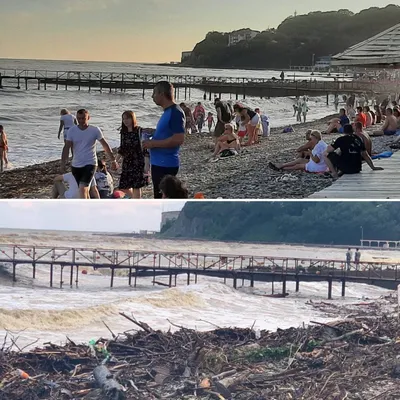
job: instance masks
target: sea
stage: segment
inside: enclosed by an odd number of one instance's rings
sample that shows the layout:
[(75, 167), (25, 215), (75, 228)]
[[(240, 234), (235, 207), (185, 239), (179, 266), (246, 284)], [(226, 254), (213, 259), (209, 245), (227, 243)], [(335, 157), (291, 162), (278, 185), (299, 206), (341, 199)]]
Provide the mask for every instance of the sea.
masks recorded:
[[(12, 337), (16, 338), (19, 348), (40, 346), (47, 342), (59, 344), (65, 343), (67, 337), (79, 343), (87, 343), (92, 339), (111, 336), (104, 322), (117, 334), (136, 328), (118, 313), (123, 312), (160, 330), (177, 329), (170, 323), (204, 331), (222, 327), (253, 327), (257, 330), (298, 327), (313, 321), (325, 322), (332, 319), (309, 302), (328, 302), (339, 305), (353, 305), (378, 299), (393, 292), (382, 288), (361, 284), (347, 283), (346, 298), (341, 298), (341, 284), (335, 283), (333, 287), (333, 300), (327, 300), (327, 282), (301, 282), (299, 294), (295, 292), (295, 282), (289, 282), (287, 286), (288, 298), (263, 297), (272, 292), (272, 284), (255, 282), (255, 289), (246, 282), (235, 290), (230, 280), (225, 285), (222, 279), (199, 277), (197, 285), (192, 279), (190, 286), (186, 285), (186, 276), (178, 279), (177, 286), (172, 288), (152, 285), (152, 278), (139, 278), (137, 288), (128, 287), (128, 277), (120, 275), (115, 278), (115, 288), (109, 289), (110, 277), (91, 270), (79, 276), (79, 288), (49, 288), (49, 268), (42, 266), (37, 266), (37, 278), (33, 281), (30, 267), (21, 264), (17, 268), (17, 283), (12, 282), (9, 263), (0, 266), (0, 338), (1, 344), (7, 335), (9, 345)], [(144, 250), (182, 252), (201, 252), (225, 254), (343, 259), (346, 249), (295, 245), (275, 245), (215, 242), (129, 238), (103, 234), (77, 232), (10, 230), (0, 229), (0, 243), (45, 246), (105, 248), (119, 250)], [(399, 262), (400, 250), (386, 250), (362, 249), (362, 260)], [(59, 270), (55, 269), (55, 283), (59, 278)], [(167, 283), (167, 279), (158, 276), (157, 281)], [(280, 290), (280, 285), (275, 282), (275, 291)]]
[[(152, 101), (151, 90), (147, 91), (143, 100), (141, 90), (133, 90), (122, 93), (94, 90), (90, 92), (83, 87), (80, 92), (75, 88), (55, 90), (50, 84), (46, 90), (39, 90), (32, 84), (27, 91), (15, 89), (16, 82), (3, 81), (4, 88), (0, 90), (0, 124), (4, 125), (9, 141), (9, 160), (13, 169), (60, 158), (64, 141), (57, 139), (60, 108), (67, 108), (73, 113), (83, 107), (91, 112), (91, 123), (100, 127), (111, 146), (118, 146), (122, 111), (133, 110), (136, 114), (141, 127), (155, 127), (162, 112)], [(5, 70), (70, 71), (79, 71), (165, 75), (187, 75), (225, 77), (279, 78), (281, 71), (259, 70), (211, 69), (131, 63), (31, 60), (0, 59), (0, 74)], [(270, 117), (272, 127), (281, 127), (296, 123), (296, 119), (293, 115), (293, 106), (295, 99), (287, 97), (265, 99), (248, 97), (238, 100), (253, 108), (258, 107)], [(307, 118), (311, 121), (322, 118), (335, 112), (332, 95), (328, 106), (325, 97), (310, 97), (309, 103), (310, 111)], [(216, 112), (211, 101), (203, 101), (203, 92), (199, 90), (191, 90), (191, 99), (185, 102), (194, 109), (196, 102), (202, 101), (207, 111)], [(296, 79), (332, 80), (334, 78), (321, 74), (317, 74), (311, 77), (310, 73), (301, 72)], [(222, 100), (230, 100), (232, 96), (224, 93)], [(287, 72), (287, 78), (294, 79), (294, 72)], [(185, 101), (182, 97), (177, 102)]]

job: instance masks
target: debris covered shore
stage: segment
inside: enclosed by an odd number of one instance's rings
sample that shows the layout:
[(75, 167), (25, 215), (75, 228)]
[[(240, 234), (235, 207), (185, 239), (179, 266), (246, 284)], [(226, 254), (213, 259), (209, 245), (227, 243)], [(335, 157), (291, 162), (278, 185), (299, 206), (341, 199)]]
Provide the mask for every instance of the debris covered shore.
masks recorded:
[(199, 332), (170, 323), (176, 331), (163, 332), (155, 330), (131, 316), (121, 313), (121, 318), (128, 318), (135, 329), (118, 335), (108, 326), (112, 339), (101, 339), (82, 345), (69, 341), (64, 347), (48, 343), (44, 347), (25, 351), (18, 348), (17, 338), (8, 336), (0, 349), (0, 400), (67, 399), (124, 399), (129, 400), (158, 399), (283, 400), (290, 399), (327, 400), (398, 399), (400, 388), (400, 351), (399, 322), (397, 312), (397, 298), (394, 294), (375, 301), (364, 301), (353, 305), (330, 302), (309, 302), (312, 306), (321, 310), (330, 322), (315, 322), (305, 326), (272, 332), (233, 328), (217, 328), (209, 332)]

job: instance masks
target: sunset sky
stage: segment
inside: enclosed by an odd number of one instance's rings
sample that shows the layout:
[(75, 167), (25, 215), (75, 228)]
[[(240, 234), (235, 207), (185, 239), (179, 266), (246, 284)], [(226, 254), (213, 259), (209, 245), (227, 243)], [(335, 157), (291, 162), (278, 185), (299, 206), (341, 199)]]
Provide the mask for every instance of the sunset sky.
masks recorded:
[(202, 40), (209, 30), (230, 31), (245, 27), (260, 30), (275, 27), (284, 19), (295, 12), (301, 14), (319, 10), (326, 11), (334, 9), (349, 8), (355, 12), (374, 6), (381, 7), (388, 5), (387, 0), (365, 0), (361, 2), (350, 2), (346, 0), (304, 0), (300, 2), (267, 0), (255, 0), (248, 2), (241, 0), (102, 0), (0, 0), (0, 24), (1, 28), (0, 51), (0, 58), (107, 61), (146, 62), (167, 62), (180, 60), (181, 52), (192, 49), (196, 43)]

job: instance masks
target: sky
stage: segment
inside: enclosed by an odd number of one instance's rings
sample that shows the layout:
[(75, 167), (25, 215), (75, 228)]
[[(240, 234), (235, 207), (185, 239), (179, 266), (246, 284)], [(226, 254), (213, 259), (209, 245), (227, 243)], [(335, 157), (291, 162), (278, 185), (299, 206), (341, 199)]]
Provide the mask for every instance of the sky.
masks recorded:
[(51, 200), (43, 201), (21, 200), (0, 201), (0, 228), (13, 229), (56, 230), (102, 232), (130, 232), (142, 230), (152, 230), (156, 231), (160, 230), (161, 211), (172, 211), (181, 210), (185, 204), (185, 200), (163, 201), (156, 200), (136, 201), (123, 200), (119, 201), (75, 201)]
[(93, 0), (0, 0), (0, 24), (1, 28), (0, 47), (0, 58), (70, 60), (137, 62), (161, 62), (180, 61), (181, 51), (189, 51), (211, 31), (229, 32), (241, 28), (251, 28), (259, 31), (276, 27), (287, 17), (296, 13), (303, 14), (313, 11), (328, 11), (342, 9), (349, 9), (354, 12), (371, 7), (383, 7), (389, 4), (387, 0), (364, 0), (360, 2), (350, 2), (346, 0), (304, 0), (300, 1), (253, 0), (247, 3), (242, 0)]

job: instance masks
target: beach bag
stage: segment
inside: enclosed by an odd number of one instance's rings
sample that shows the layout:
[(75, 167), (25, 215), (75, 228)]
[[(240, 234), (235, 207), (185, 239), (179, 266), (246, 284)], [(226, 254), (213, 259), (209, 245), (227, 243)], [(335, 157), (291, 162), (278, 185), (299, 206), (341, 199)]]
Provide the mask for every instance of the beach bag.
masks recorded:
[(288, 126), (290, 127), (286, 127), (283, 129), (283, 133), (290, 133), (294, 132), (294, 130), (292, 126)]

